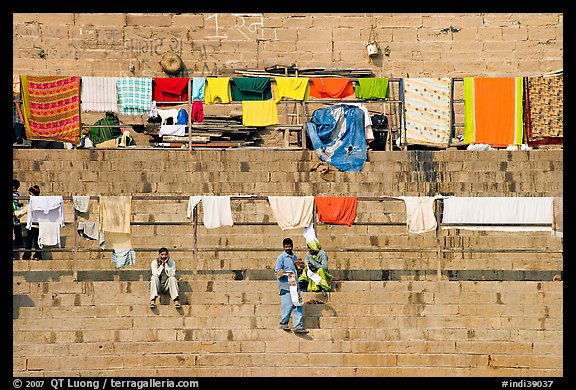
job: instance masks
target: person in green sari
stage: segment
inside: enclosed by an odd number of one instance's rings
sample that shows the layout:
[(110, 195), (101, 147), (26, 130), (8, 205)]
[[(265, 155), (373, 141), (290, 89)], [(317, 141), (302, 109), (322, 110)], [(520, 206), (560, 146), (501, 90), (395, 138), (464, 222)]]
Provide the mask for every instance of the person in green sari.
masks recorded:
[(306, 266), (298, 280), (302, 284), (307, 284), (306, 291), (311, 292), (320, 292), (324, 293), (331, 291), (331, 282), (333, 277), (328, 271), (328, 256), (321, 246), (320, 242), (317, 239), (307, 242), (308, 251), (304, 261)]

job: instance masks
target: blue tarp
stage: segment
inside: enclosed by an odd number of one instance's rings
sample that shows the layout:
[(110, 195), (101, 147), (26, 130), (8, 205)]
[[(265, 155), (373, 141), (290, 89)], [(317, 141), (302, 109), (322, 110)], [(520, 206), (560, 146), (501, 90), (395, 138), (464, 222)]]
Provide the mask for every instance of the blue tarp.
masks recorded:
[(312, 142), (315, 151), (320, 159), (345, 172), (357, 172), (361, 170), (367, 158), (367, 146), (364, 128), (364, 113), (358, 106), (339, 104), (315, 110), (309, 122), (306, 122), (306, 131)]

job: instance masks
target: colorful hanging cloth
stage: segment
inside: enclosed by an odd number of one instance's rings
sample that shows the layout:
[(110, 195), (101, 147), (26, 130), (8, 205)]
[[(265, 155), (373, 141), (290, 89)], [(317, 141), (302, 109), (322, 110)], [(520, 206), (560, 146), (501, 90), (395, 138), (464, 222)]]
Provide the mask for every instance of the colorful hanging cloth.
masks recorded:
[(271, 84), (270, 79), (266, 77), (246, 77), (242, 78), (231, 78), (231, 92), (233, 101), (260, 101), (272, 99)]
[(314, 199), (316, 206), (319, 221), (325, 223), (352, 226), (356, 218), (357, 204), (358, 202), (357, 197), (337, 197), (315, 196)]
[(119, 77), (117, 81), (118, 97), (120, 110), (120, 114), (131, 115), (144, 115), (149, 113), (152, 105), (152, 78), (146, 77), (141, 78), (137, 77)]
[(275, 83), (273, 87), (276, 102), (280, 101), (284, 97), (296, 100), (307, 100), (309, 96), (309, 78), (303, 77), (275, 77)]
[(152, 85), (152, 100), (159, 102), (171, 102), (178, 101), (183, 102), (188, 100), (188, 88), (189, 78), (153, 78)]
[(80, 78), (75, 76), (71, 77), (49, 76), (31, 76), (21, 75), (21, 79), (24, 121), (27, 140), (34, 140), (68, 142), (74, 144), (79, 144), (81, 130), (80, 117)]
[(376, 99), (384, 99), (390, 97), (389, 82), (389, 78), (358, 78), (357, 83), (355, 87), (355, 96), (359, 99), (369, 100)]
[(344, 78), (311, 78), (312, 83), (310, 85), (310, 96), (318, 98), (326, 98), (343, 99), (354, 95), (354, 87), (350, 79)]
[(450, 78), (406, 78), (402, 79), (404, 99), (406, 140), (407, 144), (417, 144), (437, 147), (446, 148), (450, 139), (451, 115), (451, 82)]
[(488, 144), (494, 147), (506, 147), (510, 145), (520, 145), (523, 141), (523, 77), (510, 77), (508, 78), (464, 78), (464, 143)]

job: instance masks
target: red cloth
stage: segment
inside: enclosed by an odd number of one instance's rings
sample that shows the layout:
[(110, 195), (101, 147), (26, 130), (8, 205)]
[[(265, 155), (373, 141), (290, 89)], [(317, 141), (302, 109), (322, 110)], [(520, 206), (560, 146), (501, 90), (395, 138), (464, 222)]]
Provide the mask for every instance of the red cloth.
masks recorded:
[(203, 122), (204, 120), (203, 103), (200, 101), (193, 101), (192, 106), (191, 122)]
[(352, 82), (346, 78), (311, 78), (312, 83), (310, 85), (310, 96), (318, 98), (329, 98), (342, 99), (355, 94)]
[(188, 101), (188, 84), (189, 78), (153, 78), (152, 87), (152, 99), (158, 102), (171, 101)]
[(317, 208), (318, 220), (324, 223), (344, 225), (351, 226), (354, 222), (356, 217), (357, 203), (357, 197), (329, 197), (315, 196), (314, 200)]

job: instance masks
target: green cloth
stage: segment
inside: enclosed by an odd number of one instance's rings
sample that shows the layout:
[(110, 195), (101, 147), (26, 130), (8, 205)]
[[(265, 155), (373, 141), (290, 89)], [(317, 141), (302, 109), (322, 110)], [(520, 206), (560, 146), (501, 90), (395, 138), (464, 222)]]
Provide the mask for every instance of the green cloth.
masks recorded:
[(270, 79), (266, 77), (247, 77), (243, 78), (231, 78), (231, 82), (230, 82), (232, 98), (233, 101), (256, 101), (269, 100), (272, 98), (271, 85)]
[[(88, 136), (93, 143), (96, 144), (115, 138), (121, 135), (122, 133), (119, 127), (91, 127), (89, 130), (89, 134)], [(93, 124), (99, 126), (110, 125), (114, 125), (118, 126), (120, 123), (118, 117), (115, 115), (106, 113), (105, 117), (100, 119)]]
[(390, 97), (389, 82), (389, 78), (358, 78), (355, 88), (355, 96), (359, 99), (363, 99), (367, 100), (374, 99), (382, 99)]

